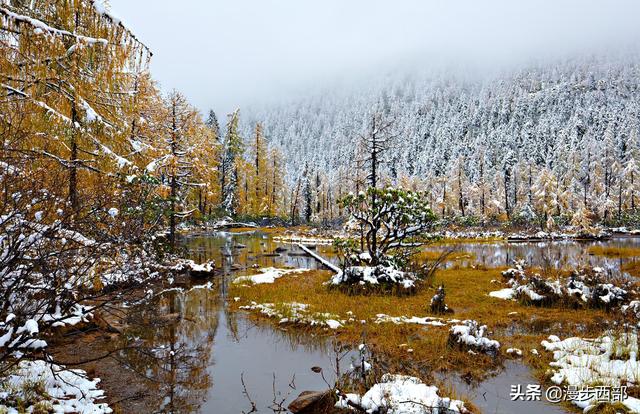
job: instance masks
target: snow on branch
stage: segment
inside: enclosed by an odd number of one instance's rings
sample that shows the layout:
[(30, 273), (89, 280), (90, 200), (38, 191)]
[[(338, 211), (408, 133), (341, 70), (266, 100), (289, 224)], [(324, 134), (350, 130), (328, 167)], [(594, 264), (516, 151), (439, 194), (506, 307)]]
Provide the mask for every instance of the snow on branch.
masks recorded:
[(92, 5), (97, 14), (101, 16), (109, 21), (125, 30), (126, 33), (136, 42), (143, 47), (150, 57), (153, 55), (150, 49), (134, 35), (132, 31), (123, 23), (122, 19), (113, 12), (108, 5), (105, 0), (91, 0)]
[(80, 35), (64, 30), (58, 29), (48, 25), (40, 20), (13, 12), (3, 7), (0, 7), (0, 15), (3, 15), (7, 19), (14, 22), (16, 24), (24, 23), (33, 27), (36, 34), (47, 33), (55, 36), (72, 37), (85, 44), (99, 44), (108, 45), (108, 40), (101, 38), (97, 38)]

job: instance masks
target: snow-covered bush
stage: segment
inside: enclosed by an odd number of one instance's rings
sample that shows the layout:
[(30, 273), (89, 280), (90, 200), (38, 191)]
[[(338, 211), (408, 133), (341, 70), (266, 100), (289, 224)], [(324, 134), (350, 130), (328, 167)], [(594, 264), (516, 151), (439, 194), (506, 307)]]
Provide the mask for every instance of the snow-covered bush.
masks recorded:
[(332, 279), (331, 284), (341, 286), (352, 286), (365, 288), (384, 289), (399, 287), (403, 289), (411, 289), (416, 286), (417, 276), (411, 272), (406, 272), (399, 270), (393, 265), (380, 265), (374, 267), (370, 266), (352, 266), (345, 268), (343, 272)]
[(340, 201), (341, 206), (346, 210), (347, 214), (358, 222), (364, 229), (363, 235), (369, 259), (369, 264), (375, 266), (386, 260), (389, 253), (401, 251), (405, 249), (418, 246), (413, 239), (419, 237), (425, 232), (433, 228), (436, 219), (427, 202), (427, 198), (424, 194), (395, 188), (378, 189), (374, 188), (369, 188), (366, 193), (362, 192), (358, 195), (350, 194)]
[(611, 309), (619, 306), (628, 300), (631, 281), (610, 274), (600, 267), (585, 268), (574, 271), (567, 277), (561, 277), (553, 279), (544, 278), (536, 273), (531, 273), (525, 270), (525, 264), (521, 261), (515, 261), (515, 267), (501, 273), (506, 280), (509, 287), (499, 291), (491, 292), (489, 296), (505, 299), (515, 299), (527, 304), (532, 304), (544, 306), (560, 305), (573, 308), (582, 307)]
[(635, 321), (640, 321), (640, 301), (636, 300), (629, 302), (627, 305), (623, 305), (621, 308), (622, 313), (627, 317), (630, 318)]
[(482, 352), (495, 357), (498, 353), (500, 348), (500, 343), (485, 336), (487, 329), (487, 325), (480, 325), (477, 321), (471, 320), (464, 320), (461, 324), (453, 326), (450, 330), (449, 335), (449, 344), (471, 350)]
[(71, 215), (60, 208), (54, 217), (30, 214), (31, 204), (44, 204), (51, 201), (32, 198), (27, 205), (16, 204), (10, 209), (5, 205), (6, 214), (0, 215), (0, 315), (0, 376), (19, 359), (41, 354), (47, 347), (47, 337), (53, 329), (89, 322), (93, 315), (93, 309), (84, 302), (104, 303), (116, 297), (112, 295), (107, 297), (110, 286), (125, 283), (129, 286), (157, 273), (148, 265), (144, 250), (136, 247), (113, 243), (111, 238), (95, 227), (91, 238), (79, 231), (81, 221), (77, 216), (73, 227)]
[[(332, 280), (332, 284), (337, 285), (343, 284), (364, 286), (413, 288), (418, 277), (417, 273), (406, 271), (407, 259), (411, 251), (421, 245), (420, 241), (427, 231), (433, 228), (435, 221), (435, 216), (429, 207), (423, 194), (392, 188), (381, 189), (369, 188), (366, 193), (362, 191), (359, 195), (350, 194), (340, 201), (350, 218), (350, 225), (361, 230), (360, 241), (340, 239), (335, 244), (340, 251), (343, 262), (343, 273), (340, 278)], [(363, 247), (364, 251), (359, 250)]]

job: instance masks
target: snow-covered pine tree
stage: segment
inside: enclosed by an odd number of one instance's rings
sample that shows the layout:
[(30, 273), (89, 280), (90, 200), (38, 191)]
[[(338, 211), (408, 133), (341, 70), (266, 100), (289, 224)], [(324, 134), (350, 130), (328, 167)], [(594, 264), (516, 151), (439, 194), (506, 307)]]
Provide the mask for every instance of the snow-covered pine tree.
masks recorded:
[(238, 161), (244, 151), (244, 147), (242, 139), (239, 134), (239, 110), (237, 110), (228, 115), (228, 119), (221, 154), (221, 169), (220, 173), (221, 185), (221, 196), (222, 208), (229, 214), (233, 215), (237, 214), (238, 201), (237, 197), (238, 185)]
[(205, 122), (207, 127), (210, 128), (213, 133), (216, 140), (220, 142), (221, 136), (220, 126), (215, 112), (214, 110), (210, 110), (208, 114), (208, 116), (206, 122)]

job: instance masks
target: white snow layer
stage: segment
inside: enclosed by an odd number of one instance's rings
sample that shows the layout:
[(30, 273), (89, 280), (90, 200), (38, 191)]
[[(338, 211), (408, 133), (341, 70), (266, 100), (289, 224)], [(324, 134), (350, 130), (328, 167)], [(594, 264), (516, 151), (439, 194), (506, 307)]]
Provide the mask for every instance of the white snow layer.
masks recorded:
[(275, 282), (275, 280), (283, 276), (291, 274), (298, 274), (310, 271), (307, 269), (302, 268), (298, 269), (282, 269), (269, 267), (267, 268), (262, 268), (257, 270), (261, 273), (255, 275), (245, 276), (241, 276), (235, 279), (233, 283), (240, 284), (238, 283), (261, 284), (271, 284)]
[[(627, 383), (636, 384), (640, 381), (640, 365), (637, 360), (638, 350), (638, 337), (636, 333), (624, 333), (617, 337), (606, 335), (596, 339), (586, 339), (574, 337), (563, 340), (553, 335), (540, 344), (548, 351), (553, 352), (554, 361), (550, 363), (553, 373), (551, 381), (558, 385), (564, 384), (577, 387), (598, 386), (618, 387)], [(627, 397), (622, 403), (633, 412), (640, 413), (640, 399)], [(574, 404), (581, 408), (586, 412), (597, 404), (593, 399), (585, 401), (572, 400)]]
[(457, 343), (488, 353), (498, 353), (501, 344), (498, 341), (489, 339), (485, 335), (487, 329), (487, 325), (479, 325), (478, 322), (471, 320), (466, 320), (462, 322), (462, 324), (453, 326), (450, 330), (450, 335)]
[(337, 315), (326, 313), (322, 313), (318, 312), (314, 313), (309, 313), (309, 305), (295, 302), (274, 304), (270, 303), (259, 304), (251, 301), (251, 305), (241, 306), (240, 309), (252, 311), (257, 311), (270, 318), (278, 318), (280, 324), (292, 323), (309, 325), (314, 326), (323, 326), (334, 330), (343, 326), (346, 321), (339, 319)]
[(414, 324), (423, 325), (440, 326), (444, 326), (447, 324), (443, 320), (439, 318), (427, 317), (419, 318), (414, 316), (410, 318), (405, 316), (395, 317), (389, 316), (385, 314), (377, 314), (375, 322), (376, 324), (387, 323), (393, 323), (397, 325), (402, 324)]
[[(0, 386), (0, 395), (4, 396), (3, 400), (10, 400), (10, 396), (20, 397), (25, 387), (36, 382), (42, 384), (46, 395), (39, 396), (41, 401), (48, 402), (55, 413), (104, 414), (113, 412), (107, 404), (97, 402), (104, 398), (104, 392), (96, 387), (100, 380), (97, 378), (93, 380), (88, 379), (85, 371), (68, 369), (54, 364), (49, 364), (44, 361), (21, 361), (14, 372), (4, 379)], [(15, 408), (6, 406), (0, 403), (0, 412), (6, 411), (11, 414), (18, 412)], [(24, 407), (24, 412), (32, 412), (34, 406)]]
[(434, 386), (427, 386), (420, 379), (408, 376), (386, 374), (382, 376), (381, 383), (376, 384), (362, 396), (355, 394), (346, 394), (346, 397), (341, 396), (336, 404), (336, 408), (353, 409), (348, 403), (349, 401), (365, 409), (368, 413), (379, 412), (385, 412), (389, 414), (441, 414), (454, 412), (463, 413), (467, 412), (462, 401), (445, 398), (438, 396), (438, 388)]

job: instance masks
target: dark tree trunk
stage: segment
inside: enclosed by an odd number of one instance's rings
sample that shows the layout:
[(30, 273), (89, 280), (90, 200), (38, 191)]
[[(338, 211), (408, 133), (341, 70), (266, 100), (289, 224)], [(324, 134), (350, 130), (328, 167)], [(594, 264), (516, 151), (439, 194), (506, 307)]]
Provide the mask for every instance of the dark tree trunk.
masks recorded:
[(529, 188), (528, 195), (529, 205), (533, 207), (532, 196), (532, 171), (531, 162), (529, 162), (528, 180), (528, 184)]
[(79, 209), (79, 205), (77, 185), (77, 173), (78, 157), (77, 130), (75, 127), (77, 120), (77, 113), (75, 97), (72, 104), (72, 115), (71, 119), (72, 123), (72, 133), (70, 149), (71, 149), (70, 156), (69, 187), (69, 199), (74, 215)]
[(505, 197), (504, 202), (504, 206), (507, 217), (507, 219), (510, 219), (510, 215), (509, 194), (509, 187), (510, 177), (508, 169), (507, 168), (504, 172), (504, 191)]
[(462, 168), (463, 167), (459, 166), (458, 171), (458, 188), (459, 192), (458, 196), (459, 200), (459, 208), (463, 217), (465, 216), (465, 210), (463, 194), (462, 183)]
[[(371, 202), (372, 210), (375, 211), (377, 202), (375, 189), (377, 188), (377, 165), (378, 161), (377, 154), (378, 156), (376, 129), (376, 120), (375, 115), (372, 118), (372, 126), (371, 139), (372, 143), (371, 160), (371, 186), (373, 189), (371, 196)], [(374, 214), (373, 221), (373, 226), (370, 243), (370, 253), (372, 261), (371, 265), (375, 267), (378, 263), (377, 250), (377, 236), (380, 225), (379, 220)]]

